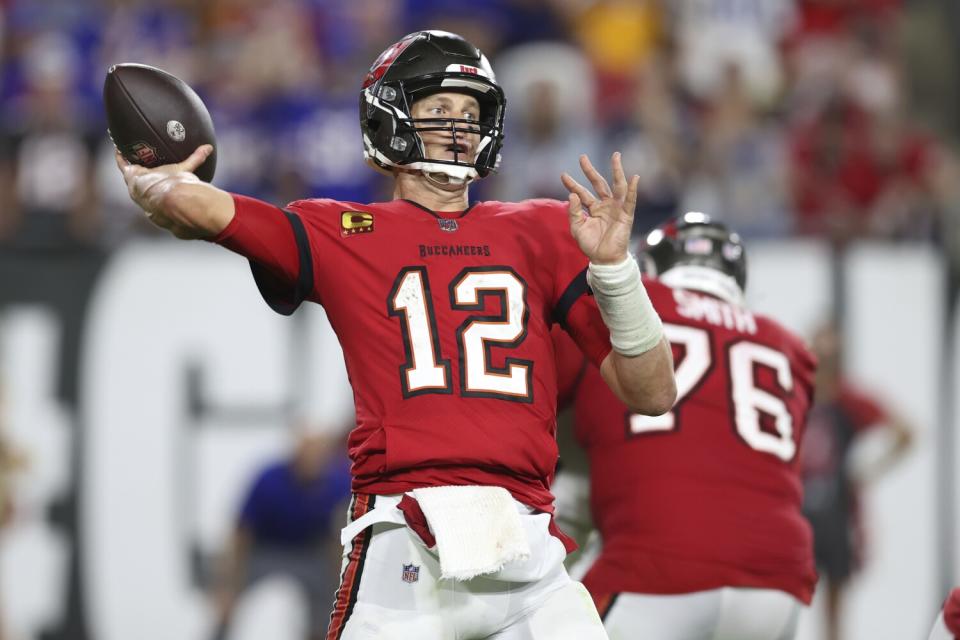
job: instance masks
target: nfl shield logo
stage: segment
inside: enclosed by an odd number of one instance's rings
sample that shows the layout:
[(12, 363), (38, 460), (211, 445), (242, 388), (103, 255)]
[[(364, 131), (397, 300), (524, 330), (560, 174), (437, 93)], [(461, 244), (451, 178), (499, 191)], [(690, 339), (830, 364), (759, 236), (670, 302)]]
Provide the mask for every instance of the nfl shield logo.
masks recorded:
[(458, 230), (458, 224), (456, 219), (450, 219), (438, 218), (438, 223), (441, 230), (449, 232), (454, 232)]
[(140, 163), (144, 166), (150, 167), (158, 165), (162, 159), (156, 149), (144, 142), (137, 142), (130, 146), (130, 150)]
[(420, 567), (412, 564), (403, 564), (402, 579), (404, 582), (411, 583), (417, 582), (419, 578), (419, 573)]

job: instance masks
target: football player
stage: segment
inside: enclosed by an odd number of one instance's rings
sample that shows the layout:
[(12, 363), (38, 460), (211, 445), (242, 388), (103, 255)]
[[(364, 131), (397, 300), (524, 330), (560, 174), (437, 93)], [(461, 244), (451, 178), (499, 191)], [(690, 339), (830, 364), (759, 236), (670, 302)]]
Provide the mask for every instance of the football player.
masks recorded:
[(358, 424), (349, 439), (354, 495), (344, 532), (344, 563), (327, 638), (409, 638), (588, 639), (606, 636), (584, 587), (569, 578), (561, 561), (572, 543), (553, 524), (550, 485), (555, 464), (556, 371), (550, 328), (561, 323), (600, 371), (615, 396), (639, 414), (659, 415), (671, 407), (676, 394), (671, 354), (628, 247), (638, 178), (626, 179), (618, 153), (613, 156), (611, 184), (582, 155), (580, 164), (594, 191), (563, 175), (569, 201), (469, 202), (468, 186), (497, 168), (503, 136), (505, 97), (485, 56), (467, 41), (449, 32), (425, 31), (411, 34), (388, 48), (371, 67), (360, 92), (360, 123), (367, 162), (394, 178), (394, 201), (368, 204), (322, 199), (295, 201), (284, 209), (200, 183), (192, 173), (210, 151), (202, 146), (186, 162), (150, 170), (118, 160), (132, 198), (155, 224), (181, 237), (207, 239), (249, 258), (260, 292), (274, 309), (287, 315), (305, 300), (322, 304), (340, 341), (354, 392)]
[(798, 448), (811, 398), (815, 360), (800, 339), (772, 320), (745, 307), (746, 257), (739, 237), (704, 214), (690, 212), (650, 232), (641, 245), (641, 257), (651, 278), (645, 284), (674, 351), (679, 396), (671, 411), (655, 418), (637, 414), (611, 394), (595, 367), (588, 364), (564, 336), (558, 336), (558, 361), (575, 388), (560, 388), (572, 401), (576, 440), (589, 457), (589, 479), (561, 473), (555, 488), (560, 522), (584, 523), (591, 511), (602, 548), (583, 579), (597, 605), (611, 638), (655, 638), (659, 640), (781, 640), (793, 638), (801, 608), (810, 602), (816, 579), (810, 527), (802, 516)]

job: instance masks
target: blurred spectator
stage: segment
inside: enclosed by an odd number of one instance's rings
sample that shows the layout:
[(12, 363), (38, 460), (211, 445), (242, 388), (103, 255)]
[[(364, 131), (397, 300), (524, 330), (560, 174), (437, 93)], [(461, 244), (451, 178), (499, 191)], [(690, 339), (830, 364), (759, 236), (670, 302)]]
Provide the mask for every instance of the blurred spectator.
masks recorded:
[[(840, 336), (835, 326), (827, 325), (817, 330), (812, 345), (819, 362), (815, 383), (816, 403), (810, 413), (802, 446), (801, 466), (804, 480), (804, 512), (813, 527), (816, 560), (826, 592), (826, 640), (839, 640), (845, 590), (851, 577), (862, 566), (864, 537), (860, 506), (860, 491), (889, 471), (911, 448), (913, 429), (902, 419), (892, 414), (876, 399), (852, 386), (843, 376), (843, 350)], [(889, 437), (882, 453), (865, 461), (859, 446), (864, 434), (879, 430)]]
[(669, 50), (664, 50), (638, 71), (638, 76), (627, 117), (621, 122), (610, 123), (606, 128), (604, 142), (607, 155), (617, 150), (622, 151), (624, 165), (628, 171), (636, 172), (640, 177), (633, 233), (637, 235), (647, 232), (667, 219), (676, 215), (692, 155), (697, 124), (695, 112), (680, 98)]
[(309, 622), (307, 640), (318, 640), (324, 636), (337, 583), (340, 554), (339, 530), (342, 511), (350, 494), (349, 465), (343, 451), (343, 438), (304, 433), (299, 438), (290, 457), (268, 465), (259, 472), (244, 500), (237, 522), (225, 550), (213, 588), (217, 619), (215, 639), (226, 638), (237, 603), (243, 592), (262, 578), (280, 575), (292, 578), (303, 591)]
[(629, 110), (636, 80), (636, 72), (648, 64), (656, 53), (663, 33), (663, 21), (659, 3), (655, 0), (587, 0), (583, 2), (560, 2), (559, 6), (564, 7), (567, 20), (578, 44), (591, 62), (597, 75), (596, 109), (600, 122), (618, 121)]
[(800, 29), (804, 35), (843, 35), (864, 22), (873, 22), (889, 27), (899, 16), (904, 0), (800, 0)]
[(930, 238), (937, 224), (932, 185), (938, 155), (931, 139), (910, 127), (897, 112), (873, 114), (848, 101), (835, 98), (817, 118), (799, 124), (792, 133), (791, 156), (792, 186), (797, 216), (797, 229), (800, 233), (823, 235), (841, 242), (863, 235), (882, 235), (893, 237)]
[(151, 65), (161, 68), (192, 84), (197, 80), (199, 57), (195, 52), (198, 41), (198, 26), (196, 17), (184, 3), (171, 0), (106, 0), (108, 9), (103, 30), (101, 50), (101, 74), (114, 64), (131, 62)]
[(709, 99), (723, 89), (731, 67), (737, 68), (746, 95), (754, 105), (770, 106), (783, 90), (784, 74), (778, 49), (792, 27), (796, 9), (794, 0), (680, 0), (669, 4), (673, 11), (674, 31), (680, 58), (680, 75), (687, 90), (698, 99)]
[(93, 156), (98, 134), (94, 134), (89, 125), (91, 120), (73, 84), (78, 52), (72, 40), (65, 33), (50, 31), (33, 35), (23, 41), (14, 61), (23, 80), (23, 88), (2, 105), (4, 127), (0, 134), (0, 189), (4, 201), (0, 207), (0, 237), (13, 238), (18, 244), (30, 246), (63, 246), (94, 241), (99, 227), (93, 189)]
[[(509, 153), (496, 179), (496, 198), (506, 201), (516, 201), (530, 198), (547, 197), (565, 200), (568, 194), (558, 178), (563, 172), (573, 174), (579, 171), (578, 159), (580, 154), (597, 155), (599, 142), (593, 116), (594, 74), (587, 60), (579, 50), (569, 45), (557, 43), (532, 43), (506, 51), (497, 60), (498, 68), (502, 70), (498, 77), (506, 95), (510, 96), (506, 143)], [(628, 164), (626, 171), (633, 170)]]
[(788, 167), (787, 143), (780, 124), (768, 117), (751, 100), (739, 67), (733, 65), (726, 67), (724, 80), (706, 107), (703, 115), (700, 144), (681, 210), (714, 211), (717, 219), (737, 229), (745, 237), (774, 237), (788, 235), (792, 225), (787, 189)]
[(323, 79), (323, 67), (318, 45), (313, 32), (313, 18), (306, 3), (296, 0), (280, 0), (267, 4), (249, 0), (214, 0), (203, 5), (202, 16), (203, 26), (200, 37), (204, 47), (204, 77), (216, 81), (221, 88), (229, 86), (240, 94), (250, 93), (264, 97), (280, 95), (295, 95), (319, 85)]

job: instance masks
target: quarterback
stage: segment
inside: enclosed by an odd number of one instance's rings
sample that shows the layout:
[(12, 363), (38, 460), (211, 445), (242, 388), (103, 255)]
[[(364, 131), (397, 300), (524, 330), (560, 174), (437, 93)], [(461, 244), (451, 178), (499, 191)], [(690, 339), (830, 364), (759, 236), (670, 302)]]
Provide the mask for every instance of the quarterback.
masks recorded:
[(340, 341), (354, 392), (357, 424), (348, 441), (354, 495), (342, 539), (345, 557), (327, 639), (496, 638), (503, 640), (605, 638), (605, 632), (585, 590), (568, 576), (561, 562), (572, 542), (553, 524), (550, 485), (556, 461), (556, 371), (550, 326), (562, 325), (622, 403), (641, 415), (667, 412), (676, 398), (671, 353), (628, 246), (638, 178), (626, 179), (618, 154), (612, 158), (612, 180), (609, 184), (584, 155), (580, 163), (593, 191), (564, 174), (561, 179), (570, 193), (568, 201), (469, 202), (468, 184), (496, 170), (502, 145), (505, 98), (483, 53), (457, 35), (436, 31), (413, 32), (384, 51), (371, 67), (360, 92), (360, 126), (367, 163), (394, 178), (394, 200), (378, 204), (301, 199), (282, 208), (200, 183), (191, 172), (210, 152), (203, 146), (184, 162), (150, 170), (118, 160), (131, 196), (152, 222), (182, 238), (208, 239), (249, 259), (260, 293), (276, 312), (288, 314), (304, 301), (322, 304)]

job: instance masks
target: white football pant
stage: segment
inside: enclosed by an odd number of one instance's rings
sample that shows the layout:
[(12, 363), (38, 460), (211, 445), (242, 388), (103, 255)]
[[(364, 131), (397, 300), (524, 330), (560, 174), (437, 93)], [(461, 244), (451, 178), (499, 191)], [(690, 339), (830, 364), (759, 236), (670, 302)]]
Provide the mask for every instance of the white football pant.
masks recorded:
[(737, 588), (726, 587), (707, 591), (676, 595), (657, 595), (624, 593), (618, 594), (605, 613), (604, 624), (611, 640), (792, 640), (795, 635), (802, 603), (791, 595), (777, 590)]
[[(439, 580), (440, 568), (437, 554), (426, 547), (417, 535), (406, 526), (393, 522), (382, 522), (372, 525), (372, 533), (363, 553), (350, 558), (351, 544), (345, 546), (342, 576), (353, 582), (351, 575), (356, 572), (359, 577), (349, 616), (329, 630), (328, 640), (606, 640), (607, 636), (590, 596), (584, 587), (570, 578), (563, 565), (565, 550), (561, 541), (548, 532), (548, 514), (530, 514), (528, 507), (522, 507), (521, 518), (532, 552), (531, 558), (520, 567), (509, 562), (500, 572), (479, 576), (465, 581)], [(376, 496), (378, 508), (398, 502), (399, 496)], [(349, 571), (351, 561), (358, 567)]]

